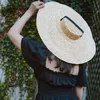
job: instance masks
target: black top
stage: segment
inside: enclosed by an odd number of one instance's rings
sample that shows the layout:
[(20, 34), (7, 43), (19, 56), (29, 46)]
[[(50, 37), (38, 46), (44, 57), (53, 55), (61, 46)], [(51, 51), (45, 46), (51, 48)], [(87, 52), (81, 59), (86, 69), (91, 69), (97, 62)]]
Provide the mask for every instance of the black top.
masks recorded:
[(73, 91), (75, 86), (86, 86), (87, 84), (87, 79), (85, 69), (86, 68), (82, 65), (80, 65), (79, 70), (79, 74), (77, 75), (70, 75), (63, 73), (58, 72), (54, 72), (45, 67), (45, 63), (47, 55), (47, 54), (49, 51), (43, 43), (40, 43), (33, 39), (25, 38), (23, 38), (21, 43), (22, 53), (26, 62), (27, 62), (30, 67), (34, 69), (34, 72), (38, 82), (38, 93), (36, 97), (36, 100), (77, 100), (77, 98), (74, 93), (74, 91)]

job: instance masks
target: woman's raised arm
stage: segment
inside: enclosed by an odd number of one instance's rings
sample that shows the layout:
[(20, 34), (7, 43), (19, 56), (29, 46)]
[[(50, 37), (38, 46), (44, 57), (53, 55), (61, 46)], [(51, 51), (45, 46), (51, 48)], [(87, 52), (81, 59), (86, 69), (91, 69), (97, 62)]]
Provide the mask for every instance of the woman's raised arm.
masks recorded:
[(40, 1), (36, 1), (34, 2), (33, 2), (29, 8), (21, 18), (19, 19), (18, 20), (11, 28), (8, 32), (7, 34), (10, 39), (15, 46), (20, 50), (21, 50), (21, 39), (24, 37), (21, 35), (20, 34), (23, 28), (26, 23), (30, 18), (31, 16), (35, 14), (38, 10), (44, 7), (44, 3)]

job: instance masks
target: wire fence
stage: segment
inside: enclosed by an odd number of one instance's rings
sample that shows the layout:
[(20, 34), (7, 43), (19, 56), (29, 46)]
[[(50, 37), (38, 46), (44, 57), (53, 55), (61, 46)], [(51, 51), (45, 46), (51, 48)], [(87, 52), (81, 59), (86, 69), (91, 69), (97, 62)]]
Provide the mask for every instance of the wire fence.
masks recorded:
[(88, 72), (89, 75), (88, 80), (89, 81), (88, 88), (88, 93), (87, 100), (100, 100), (100, 0), (92, 0), (90, 1), (91, 3), (92, 14), (91, 19), (91, 27), (93, 34), (94, 39), (95, 39), (97, 51), (95, 56), (93, 60), (89, 63)]

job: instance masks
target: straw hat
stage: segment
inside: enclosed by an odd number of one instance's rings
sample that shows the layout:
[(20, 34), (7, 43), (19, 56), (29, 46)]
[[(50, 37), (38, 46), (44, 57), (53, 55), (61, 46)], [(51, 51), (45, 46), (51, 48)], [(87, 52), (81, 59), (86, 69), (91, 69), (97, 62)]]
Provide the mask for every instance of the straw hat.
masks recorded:
[(44, 8), (39, 10), (37, 14), (37, 20), (36, 22), (38, 31), (41, 38), (44, 43), (49, 50), (56, 56), (60, 59), (66, 62), (76, 64), (81, 64), (87, 62), (92, 59), (95, 54), (96, 50), (95, 43), (93, 39), (91, 31), (88, 25), (84, 19), (83, 19), (81, 15), (79, 15), (76, 11), (69, 7), (65, 5), (55, 2), (50, 2), (46, 3)]

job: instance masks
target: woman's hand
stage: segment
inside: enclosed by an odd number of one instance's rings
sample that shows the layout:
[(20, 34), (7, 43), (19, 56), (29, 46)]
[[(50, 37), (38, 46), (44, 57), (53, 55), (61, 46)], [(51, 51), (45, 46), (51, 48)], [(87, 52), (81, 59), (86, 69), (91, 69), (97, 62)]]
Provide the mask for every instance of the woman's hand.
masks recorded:
[(34, 3), (33, 1), (29, 8), (28, 11), (29, 9), (30, 13), (34, 14), (35, 13), (40, 9), (44, 7), (44, 3), (40, 1), (35, 1)]

